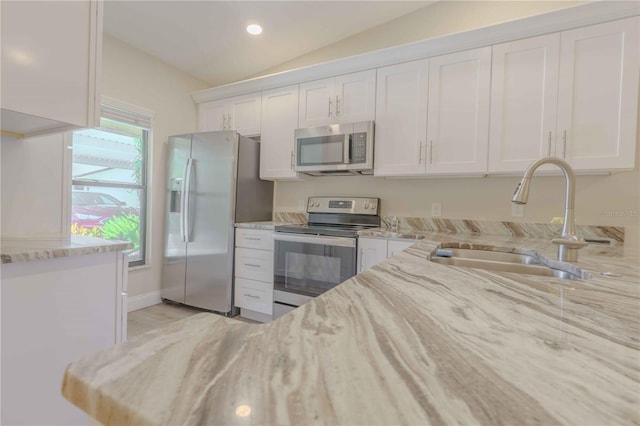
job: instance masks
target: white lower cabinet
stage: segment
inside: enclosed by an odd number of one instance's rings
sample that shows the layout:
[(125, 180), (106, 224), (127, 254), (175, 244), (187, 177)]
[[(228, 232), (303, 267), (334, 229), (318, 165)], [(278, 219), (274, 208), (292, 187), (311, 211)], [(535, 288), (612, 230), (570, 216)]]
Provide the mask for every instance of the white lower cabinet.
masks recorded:
[(369, 238), (361, 238), (358, 239), (358, 251), (357, 255), (358, 259), (358, 273), (359, 273), (383, 261), (387, 258), (387, 239)]
[(403, 241), (395, 240), (389, 240), (387, 247), (387, 257), (391, 257), (411, 246), (416, 243), (416, 240)]
[(240, 308), (240, 316), (258, 321), (265, 322), (271, 321), (273, 315), (273, 231), (267, 230), (237, 228), (236, 233), (234, 287), (234, 305)]
[(371, 267), (393, 256), (414, 244), (417, 240), (410, 240), (406, 241), (402, 240), (389, 240), (382, 238), (378, 238), (360, 237), (358, 240), (358, 264), (358, 273), (362, 272)]
[(68, 425), (87, 424), (87, 415), (62, 397), (60, 390), (65, 370), (70, 363), (82, 357), (107, 348), (126, 339), (127, 310), (126, 305), (127, 259), (123, 252), (108, 252), (88, 255), (3, 264), (1, 286), (1, 354), (2, 366), (1, 389), (1, 424), (12, 425)]
[(236, 301), (236, 306), (246, 309), (270, 315), (272, 314), (273, 298), (273, 286), (268, 283), (236, 277), (235, 281), (236, 289), (235, 293)]

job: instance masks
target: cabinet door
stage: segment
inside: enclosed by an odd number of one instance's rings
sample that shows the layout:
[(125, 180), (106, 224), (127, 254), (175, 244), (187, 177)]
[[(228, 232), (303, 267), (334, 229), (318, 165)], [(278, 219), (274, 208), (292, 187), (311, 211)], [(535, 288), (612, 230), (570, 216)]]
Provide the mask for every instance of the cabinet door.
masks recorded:
[(334, 123), (336, 119), (335, 113), (334, 84), (334, 78), (329, 78), (300, 84), (299, 101), (299, 127), (302, 128), (326, 125)]
[(487, 173), (488, 133), (490, 96), (491, 58), (491, 47), (482, 48), (436, 57), (430, 59), (428, 117), (427, 121), (428, 155), (427, 174), (450, 174)]
[(265, 179), (297, 179), (297, 173), (293, 170), (294, 162), (294, 131), (298, 125), (298, 85), (262, 92), (262, 118), (260, 160), (260, 178)]
[(558, 70), (560, 35), (558, 33), (544, 36), (510, 42), (493, 46), (492, 69), (489, 157), (489, 172), (507, 173), (512, 172), (521, 173), (533, 162), (541, 158), (551, 156), (554, 151), (556, 133)]
[(638, 16), (618, 21), (586, 27), (561, 33), (561, 47), (559, 84), (558, 123), (559, 141), (556, 151), (556, 156), (564, 158), (576, 169), (632, 169), (635, 163), (636, 129), (638, 114), (639, 42)]
[(358, 238), (358, 273), (362, 272), (378, 263), (384, 261), (387, 257), (387, 239), (369, 238)]
[(417, 241), (415, 240), (403, 241), (389, 240), (387, 246), (387, 257), (391, 257), (411, 246)]
[(335, 78), (335, 115), (339, 123), (345, 123), (374, 120), (375, 116), (375, 94), (376, 70), (369, 70), (362, 72), (349, 74), (340, 76)]
[(198, 109), (198, 129), (200, 132), (226, 130), (228, 118), (225, 108), (225, 101), (212, 101), (205, 103), (199, 104)]
[(8, 1), (2, 3), (2, 47), (1, 56), (2, 130), (25, 134), (50, 131), (59, 131), (67, 126), (80, 127), (93, 127), (99, 114), (99, 64), (102, 35), (102, 2), (92, 1), (62, 1), (58, 2)]
[(424, 152), (424, 145), (426, 138), (428, 90), (429, 60), (425, 59), (381, 68), (377, 70), (375, 149), (374, 162), (374, 175), (379, 176), (417, 175), (425, 173)]
[(227, 105), (228, 117), (228, 130), (235, 130), (240, 134), (246, 136), (252, 136), (259, 135), (261, 131), (261, 93), (232, 98)]

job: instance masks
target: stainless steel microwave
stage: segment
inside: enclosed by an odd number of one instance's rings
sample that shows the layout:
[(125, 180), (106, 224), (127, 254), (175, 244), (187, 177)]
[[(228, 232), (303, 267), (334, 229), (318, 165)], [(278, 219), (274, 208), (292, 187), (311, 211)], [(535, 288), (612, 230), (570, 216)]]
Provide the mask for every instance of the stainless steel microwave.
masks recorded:
[(295, 129), (295, 171), (313, 175), (373, 174), (373, 155), (374, 121), (352, 123), (331, 125), (312, 128)]

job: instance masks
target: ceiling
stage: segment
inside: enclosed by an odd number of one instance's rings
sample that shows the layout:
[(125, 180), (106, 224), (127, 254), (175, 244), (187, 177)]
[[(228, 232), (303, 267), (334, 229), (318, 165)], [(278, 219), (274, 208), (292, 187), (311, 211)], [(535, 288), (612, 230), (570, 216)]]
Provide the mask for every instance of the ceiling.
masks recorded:
[[(309, 52), (331, 44), (409, 13), (433, 3), (432, 1), (183, 1), (104, 1), (104, 29), (107, 34), (124, 42), (214, 86), (244, 79)], [(250, 36), (245, 29), (249, 23), (260, 23), (265, 31), (259, 36)]]

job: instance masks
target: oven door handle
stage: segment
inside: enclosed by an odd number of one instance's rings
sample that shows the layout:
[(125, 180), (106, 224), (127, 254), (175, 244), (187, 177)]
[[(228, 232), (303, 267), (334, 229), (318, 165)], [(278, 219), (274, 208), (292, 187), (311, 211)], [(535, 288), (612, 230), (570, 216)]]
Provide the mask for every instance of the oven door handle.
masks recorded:
[(289, 234), (276, 232), (274, 235), (274, 240), (279, 241), (296, 242), (300, 243), (313, 244), (332, 246), (349, 247), (354, 248), (356, 245), (356, 239), (354, 238), (319, 236), (309, 236), (298, 234)]

